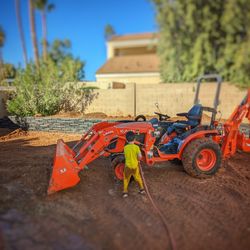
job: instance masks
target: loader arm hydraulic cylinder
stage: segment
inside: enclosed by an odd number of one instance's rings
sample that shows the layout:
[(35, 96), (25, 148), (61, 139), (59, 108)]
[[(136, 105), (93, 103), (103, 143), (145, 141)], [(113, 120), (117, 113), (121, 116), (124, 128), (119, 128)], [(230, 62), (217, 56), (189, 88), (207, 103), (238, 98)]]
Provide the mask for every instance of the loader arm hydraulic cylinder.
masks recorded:
[(73, 149), (70, 149), (62, 140), (58, 140), (51, 178), (48, 189), (48, 194), (50, 194), (60, 190), (75, 186), (80, 180), (78, 174), (80, 170), (84, 169), (85, 166), (105, 153), (106, 153), (105, 149), (113, 138), (117, 134), (113, 126), (104, 130), (97, 132), (99, 131), (92, 130), (85, 134), (81, 140), (77, 143)]

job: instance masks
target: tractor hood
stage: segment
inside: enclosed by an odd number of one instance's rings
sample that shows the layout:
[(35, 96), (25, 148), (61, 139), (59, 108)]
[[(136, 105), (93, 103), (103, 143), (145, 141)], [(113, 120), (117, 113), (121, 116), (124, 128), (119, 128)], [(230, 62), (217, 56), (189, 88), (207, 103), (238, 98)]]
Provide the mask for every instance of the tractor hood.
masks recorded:
[(143, 129), (147, 130), (152, 129), (153, 131), (153, 127), (151, 123), (149, 122), (129, 122), (127, 123), (120, 123), (115, 126), (117, 128), (120, 130), (123, 129), (125, 129), (129, 131), (132, 131), (137, 132), (135, 131), (139, 129), (141, 130), (145, 130)]

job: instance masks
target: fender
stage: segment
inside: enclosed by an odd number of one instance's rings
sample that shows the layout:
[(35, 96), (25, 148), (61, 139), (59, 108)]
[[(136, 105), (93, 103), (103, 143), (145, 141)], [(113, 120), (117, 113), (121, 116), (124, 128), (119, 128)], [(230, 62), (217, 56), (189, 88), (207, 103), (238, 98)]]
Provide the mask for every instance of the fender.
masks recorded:
[(185, 148), (189, 143), (195, 139), (200, 138), (202, 138), (206, 136), (207, 135), (217, 135), (218, 133), (218, 131), (216, 130), (210, 130), (206, 131), (206, 130), (204, 131), (199, 131), (195, 133), (192, 134), (186, 138), (181, 146), (181, 147), (178, 154), (179, 154), (179, 159), (181, 159), (182, 154)]

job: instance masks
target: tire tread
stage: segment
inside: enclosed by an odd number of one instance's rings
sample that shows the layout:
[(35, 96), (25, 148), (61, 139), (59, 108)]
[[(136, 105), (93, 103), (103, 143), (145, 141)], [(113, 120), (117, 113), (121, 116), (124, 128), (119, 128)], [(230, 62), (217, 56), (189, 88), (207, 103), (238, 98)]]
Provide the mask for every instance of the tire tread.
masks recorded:
[[(221, 150), (218, 144), (211, 139), (209, 138), (200, 138), (192, 141), (186, 146), (182, 155), (182, 160), (185, 171), (190, 175), (197, 178), (205, 178), (215, 174), (218, 170), (221, 164)], [(212, 149), (215, 151), (217, 158), (215, 165), (210, 171), (206, 172), (201, 171), (196, 165), (194, 161), (195, 158), (198, 153), (201, 149), (202, 149), (207, 147)]]

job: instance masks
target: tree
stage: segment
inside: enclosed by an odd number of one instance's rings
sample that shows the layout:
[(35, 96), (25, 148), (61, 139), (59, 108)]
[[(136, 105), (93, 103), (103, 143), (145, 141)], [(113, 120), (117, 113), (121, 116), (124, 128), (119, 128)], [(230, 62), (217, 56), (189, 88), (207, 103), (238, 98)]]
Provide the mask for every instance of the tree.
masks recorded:
[(49, 5), (48, 0), (36, 0), (35, 3), (36, 8), (40, 11), (41, 15), (42, 23), (42, 31), (43, 37), (42, 41), (43, 47), (43, 58), (45, 62), (47, 59), (47, 28), (46, 13), (51, 11), (55, 8), (54, 4), (50, 4)]
[(2, 63), (2, 70), (0, 76), (0, 84), (5, 83), (3, 82), (7, 79), (14, 79), (16, 75), (16, 69), (13, 64), (8, 63), (4, 63), (3, 65)]
[(2, 50), (1, 52), (3, 45), (4, 47), (5, 40), (6, 36), (5, 38), (5, 33), (1, 25), (0, 28), (0, 61), (2, 62), (3, 61), (2, 56)]
[(161, 74), (164, 81), (169, 82), (191, 81), (196, 77), (205, 73), (218, 73), (223, 75), (224, 79), (245, 86), (250, 85), (250, 75), (249, 71), (250, 63), (249, 57), (250, 53), (249, 38), (250, 40), (250, 7), (249, 0), (233, 0), (227, 1), (215, 0), (211, 1), (201, 0), (190, 0), (186, 1), (178, 0), (152, 0), (155, 4), (158, 22), (160, 30), (160, 38), (158, 50), (161, 61)]
[(39, 67), (39, 54), (37, 42), (37, 38), (35, 26), (34, 9), (34, 0), (29, 0), (29, 12), (30, 24), (31, 34), (33, 48), (34, 54), (35, 63), (38, 70)]
[(112, 38), (112, 35), (113, 37), (116, 33), (112, 25), (108, 24), (105, 26), (104, 33), (105, 39), (108, 40)]
[(2, 48), (4, 44), (5, 40), (5, 33), (1, 25), (0, 27), (0, 48)]
[(0, 25), (0, 78), (3, 78), (3, 61), (2, 50), (3, 45), (4, 47), (5, 39), (5, 33), (2, 27)]
[[(39, 70), (38, 72), (35, 64), (29, 63), (25, 69), (20, 69), (17, 71), (17, 75), (14, 81), (14, 85), (16, 86), (16, 92), (12, 99), (8, 101), (7, 105), (9, 112), (18, 116), (25, 116), (38, 114), (47, 115), (53, 115), (60, 111), (79, 111), (83, 112), (86, 107), (95, 96), (96, 94), (89, 91), (80, 89), (77, 83), (84, 75), (84, 62), (77, 58), (74, 58), (72, 54), (62, 48), (65, 43), (68, 44), (69, 40), (62, 41), (56, 40), (52, 45), (49, 51), (47, 61), (45, 62), (41, 61)], [(57, 54), (56, 60), (50, 55), (56, 55), (50, 52), (56, 50), (61, 52)]]
[(221, 22), (224, 30), (224, 42), (222, 48), (222, 57), (219, 63), (219, 70), (231, 81), (240, 84), (240, 86), (245, 87), (250, 86), (250, 0), (232, 0), (230, 1), (226, 1), (225, 6), (225, 10), (222, 16)]
[(49, 52), (49, 56), (54, 62), (58, 63), (62, 60), (67, 56), (72, 56), (69, 50), (71, 48), (71, 44), (70, 40), (67, 39), (63, 40), (56, 39), (52, 44)]
[(25, 65), (26, 67), (28, 62), (26, 49), (24, 35), (22, 24), (22, 21), (20, 11), (20, 2), (19, 0), (15, 0), (16, 15), (17, 19), (19, 34), (20, 34), (21, 46), (22, 44), (23, 57)]

